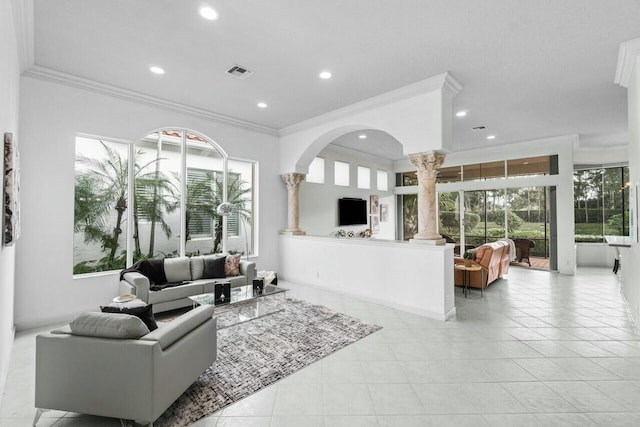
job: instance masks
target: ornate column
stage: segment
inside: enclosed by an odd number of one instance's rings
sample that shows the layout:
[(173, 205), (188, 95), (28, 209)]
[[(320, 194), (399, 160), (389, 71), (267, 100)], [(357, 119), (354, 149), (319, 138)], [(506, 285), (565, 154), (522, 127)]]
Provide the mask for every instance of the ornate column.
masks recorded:
[(417, 168), (418, 188), (418, 232), (410, 242), (438, 245), (444, 244), (445, 240), (438, 232), (438, 219), (436, 215), (436, 179), (439, 168), (445, 160), (445, 154), (438, 152), (432, 151), (422, 153), (410, 154), (409, 159), (412, 165)]
[(299, 189), (299, 185), (304, 179), (305, 175), (300, 173), (289, 173), (280, 175), (287, 187), (288, 197), (288, 221), (287, 228), (280, 234), (301, 235), (307, 234), (299, 228), (299, 201), (298, 197)]

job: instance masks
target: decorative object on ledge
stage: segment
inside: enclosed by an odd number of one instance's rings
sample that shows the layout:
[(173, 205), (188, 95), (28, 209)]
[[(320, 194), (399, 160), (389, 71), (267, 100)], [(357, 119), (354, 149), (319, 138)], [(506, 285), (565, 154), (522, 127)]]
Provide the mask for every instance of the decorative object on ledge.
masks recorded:
[(464, 260), (464, 264), (466, 267), (470, 267), (473, 263), (474, 257), (474, 253), (472, 252), (466, 251), (463, 255)]
[(346, 231), (341, 229), (337, 231), (334, 233), (334, 237), (341, 238), (370, 238), (372, 233), (371, 234), (371, 229), (367, 228), (359, 232), (353, 231)]

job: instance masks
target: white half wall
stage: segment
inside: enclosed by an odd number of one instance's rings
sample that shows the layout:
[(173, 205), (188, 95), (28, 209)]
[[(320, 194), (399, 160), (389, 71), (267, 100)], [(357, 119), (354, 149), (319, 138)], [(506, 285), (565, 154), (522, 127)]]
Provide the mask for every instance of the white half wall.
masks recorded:
[(136, 141), (151, 130), (163, 127), (187, 128), (200, 132), (217, 142), (232, 157), (259, 161), (257, 181), (259, 210), (257, 266), (261, 269), (274, 269), (278, 261), (278, 231), (285, 226), (286, 190), (278, 174), (278, 149), (276, 136), (220, 121), (118, 97), (30, 77), (22, 77), (21, 115), (22, 178), (22, 217), (23, 233), (17, 253), (15, 322), (18, 330), (71, 319), (79, 312), (96, 309), (118, 294), (118, 275), (111, 273), (73, 278), (73, 233), (75, 138), (78, 133), (113, 138), (126, 141)]
[[(345, 226), (338, 226), (338, 199), (345, 197), (361, 198), (367, 201), (367, 212), (369, 212), (369, 201), (371, 195), (379, 195), (379, 204), (386, 204), (389, 208), (388, 222), (379, 222), (379, 233), (373, 235), (374, 238), (390, 240), (395, 240), (395, 198), (392, 192), (395, 180), (392, 161), (376, 157), (333, 145), (329, 145), (318, 155), (325, 159), (325, 184), (320, 184), (303, 181), (300, 185), (299, 196), (299, 208), (300, 228), (310, 235), (326, 236), (334, 234), (338, 229), (359, 232), (367, 228), (367, 225)], [(334, 185), (334, 164), (335, 160), (350, 163), (350, 187)], [(358, 166), (369, 167), (371, 176), (371, 189), (357, 189), (357, 170)], [(387, 171), (388, 179), (387, 185), (388, 191), (377, 191), (377, 169)]]
[(280, 237), (280, 255), (279, 274), (285, 280), (329, 289), (334, 292), (352, 296), (439, 320), (446, 320), (455, 314), (455, 303), (453, 273), (453, 244), (438, 246), (412, 244), (407, 242), (301, 236), (284, 236)]
[(576, 258), (578, 267), (608, 267), (612, 269), (616, 255), (616, 251), (614, 247), (610, 247), (607, 243), (576, 243)]

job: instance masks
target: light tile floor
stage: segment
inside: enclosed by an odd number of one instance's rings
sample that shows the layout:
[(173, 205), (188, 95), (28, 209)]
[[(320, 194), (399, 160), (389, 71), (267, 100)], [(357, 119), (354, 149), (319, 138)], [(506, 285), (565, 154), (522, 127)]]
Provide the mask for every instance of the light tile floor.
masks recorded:
[[(466, 300), (456, 288), (457, 319), (444, 323), (320, 289), (287, 283), (291, 297), (307, 300), (382, 326), (382, 330), (195, 424), (199, 426), (404, 426), (640, 426), (640, 337), (627, 315), (619, 290), (618, 278), (607, 269), (579, 269), (575, 277), (512, 267), (507, 278), (494, 283), (481, 298), (475, 289)], [(0, 413), (0, 426), (29, 426), (33, 416), (33, 387), (34, 331), (18, 333), (14, 346), (7, 387)], [(117, 420), (54, 411), (45, 413), (38, 426), (118, 426)]]

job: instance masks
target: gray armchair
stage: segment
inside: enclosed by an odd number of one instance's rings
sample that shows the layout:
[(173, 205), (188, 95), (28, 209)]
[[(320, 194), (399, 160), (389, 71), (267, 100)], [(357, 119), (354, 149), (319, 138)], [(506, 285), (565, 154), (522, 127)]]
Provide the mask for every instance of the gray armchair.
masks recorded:
[(36, 360), (35, 405), (38, 409), (34, 421), (35, 426), (43, 410), (52, 409), (130, 420), (143, 424), (153, 423), (217, 358), (217, 330), (216, 319), (212, 318), (214, 306), (200, 306), (138, 339), (120, 339), (73, 335), (70, 328), (37, 335), (36, 341)]

